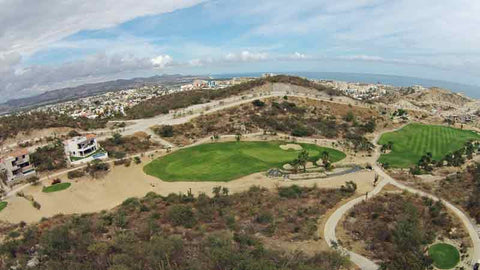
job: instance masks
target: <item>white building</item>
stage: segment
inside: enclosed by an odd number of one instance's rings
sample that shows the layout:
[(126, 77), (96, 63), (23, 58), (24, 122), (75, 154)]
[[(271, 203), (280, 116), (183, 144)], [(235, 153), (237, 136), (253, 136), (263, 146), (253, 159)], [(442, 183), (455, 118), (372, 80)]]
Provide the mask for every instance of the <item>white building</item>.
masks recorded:
[(12, 184), (19, 181), (29, 178), (36, 175), (35, 169), (31, 163), (28, 151), (26, 149), (22, 149), (15, 152), (8, 153), (7, 155), (0, 160), (0, 171), (6, 174), (6, 184)]
[(65, 148), (65, 153), (69, 160), (73, 164), (78, 164), (87, 162), (91, 161), (95, 159), (104, 159), (108, 158), (108, 154), (100, 148), (99, 144), (97, 142), (95, 134), (86, 134), (88, 135), (75, 137), (64, 142)]

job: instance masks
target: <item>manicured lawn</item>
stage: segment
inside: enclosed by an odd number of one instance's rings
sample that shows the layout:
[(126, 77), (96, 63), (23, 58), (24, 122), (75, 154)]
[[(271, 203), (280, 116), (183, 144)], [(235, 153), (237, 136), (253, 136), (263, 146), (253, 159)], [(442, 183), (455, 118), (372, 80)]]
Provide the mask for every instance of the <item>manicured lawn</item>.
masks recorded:
[(0, 203), (0, 211), (1, 211), (5, 208), (7, 207), (8, 203), (9, 202), (3, 201), (1, 202)]
[(56, 184), (46, 187), (44, 187), (42, 191), (47, 193), (60, 191), (69, 188), (71, 185), (71, 183), (66, 182), (64, 183), (60, 183)]
[(435, 244), (430, 247), (428, 251), (429, 256), (431, 257), (434, 263), (434, 266), (440, 269), (451, 269), (455, 267), (459, 263), (460, 259), (460, 255), (458, 250), (454, 246), (444, 243), (438, 243), (440, 244)]
[(433, 159), (438, 160), (442, 159), (448, 153), (453, 152), (461, 148), (468, 140), (480, 140), (480, 135), (472, 131), (458, 129), (442, 126), (430, 125), (426, 125), (414, 123), (406, 126), (399, 131), (383, 134), (379, 141), (379, 144), (386, 144), (390, 141), (393, 142), (393, 148), (391, 152), (387, 154), (382, 154), (379, 160), (380, 163), (388, 163), (391, 167), (404, 168), (417, 164), (421, 157), (428, 152), (432, 152)]
[[(280, 167), (297, 157), (300, 151), (290, 150), (282, 150), (279, 146), (287, 142), (225, 142), (223, 143), (215, 143), (205, 144), (183, 149), (155, 160), (145, 166), (144, 171), (146, 174), (151, 175), (166, 181), (228, 181), (257, 172), (264, 171), (274, 167)], [(323, 151), (329, 152), (330, 160), (335, 162), (345, 158), (345, 154), (335, 149), (325, 148), (310, 144), (300, 144), (303, 148), (309, 152), (311, 158), (320, 159)]]

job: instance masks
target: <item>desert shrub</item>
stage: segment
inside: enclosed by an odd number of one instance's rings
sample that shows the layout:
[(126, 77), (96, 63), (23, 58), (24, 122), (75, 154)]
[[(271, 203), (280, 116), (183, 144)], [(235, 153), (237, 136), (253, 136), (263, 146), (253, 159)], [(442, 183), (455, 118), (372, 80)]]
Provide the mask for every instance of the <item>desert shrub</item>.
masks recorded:
[(27, 182), (33, 185), (37, 185), (39, 182), (40, 178), (37, 176), (31, 176), (33, 177), (29, 177), (27, 180)]
[(81, 135), (80, 133), (75, 130), (72, 130), (68, 132), (67, 136), (70, 137), (76, 137)]
[(100, 173), (108, 171), (110, 167), (110, 165), (99, 160), (95, 160), (87, 164), (86, 171), (92, 178), (96, 178)]
[(170, 125), (167, 125), (159, 127), (154, 130), (155, 132), (156, 133), (162, 137), (173, 137), (174, 133), (174, 130), (172, 126)]
[(72, 179), (81, 177), (85, 175), (85, 172), (82, 170), (73, 170), (75, 171), (71, 171), (67, 173), (67, 175), (68, 179)]
[(108, 154), (114, 158), (119, 159), (123, 159), (126, 155), (126, 153), (122, 151), (113, 151)]
[(272, 223), (274, 218), (272, 212), (271, 212), (267, 210), (263, 210), (256, 216), (255, 221), (261, 224), (265, 224)]
[(167, 214), (168, 220), (174, 225), (179, 226), (183, 226), (187, 228), (189, 228), (193, 227), (196, 223), (196, 221), (194, 213), (192, 207), (187, 205), (174, 205), (169, 207)]
[(301, 197), (302, 193), (303, 193), (302, 188), (297, 185), (293, 185), (289, 187), (279, 187), (278, 189), (278, 193), (280, 197), (289, 198), (297, 198)]
[(127, 167), (130, 165), (131, 161), (131, 159), (129, 158), (125, 159), (120, 159), (116, 160), (113, 162), (115, 166), (121, 165), (125, 165)]
[(257, 107), (263, 107), (265, 106), (265, 102), (262, 101), (257, 99), (257, 100), (252, 101), (252, 104)]
[(32, 200), (32, 206), (37, 209), (39, 210), (41, 207), (40, 203), (38, 203), (38, 202), (34, 200), (33, 202)]
[(357, 184), (355, 182), (351, 181), (347, 181), (345, 184), (340, 187), (340, 191), (344, 192), (345, 193), (353, 193), (355, 192), (357, 188)]
[(141, 162), (141, 161), (140, 157), (136, 156), (135, 155), (134, 159), (133, 159), (135, 164), (140, 164)]

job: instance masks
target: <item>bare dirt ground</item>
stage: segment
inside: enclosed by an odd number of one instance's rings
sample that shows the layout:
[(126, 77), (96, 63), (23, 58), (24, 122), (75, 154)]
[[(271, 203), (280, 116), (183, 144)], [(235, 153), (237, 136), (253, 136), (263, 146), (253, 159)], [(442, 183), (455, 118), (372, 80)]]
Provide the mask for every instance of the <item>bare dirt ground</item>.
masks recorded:
[[(281, 179), (274, 179), (266, 177), (264, 173), (257, 173), (229, 182), (165, 182), (151, 176), (144, 174), (142, 168), (150, 158), (144, 158), (143, 162), (137, 166), (133, 164), (129, 167), (119, 166), (114, 166), (108, 174), (102, 179), (93, 179), (86, 177), (73, 181), (70, 188), (62, 191), (51, 193), (42, 192), (42, 185), (28, 187), (23, 190), (26, 195), (32, 195), (41, 205), (41, 210), (36, 210), (27, 199), (14, 196), (8, 198), (8, 206), (0, 214), (0, 220), (11, 222), (37, 222), (43, 217), (49, 217), (59, 214), (88, 213), (111, 209), (130, 197), (141, 197), (151, 191), (164, 195), (171, 193), (187, 192), (190, 188), (195, 195), (201, 192), (211, 194), (212, 188), (219, 185), (226, 187), (232, 192), (238, 192), (246, 190), (253, 185), (263, 186), (270, 189), (274, 189), (279, 186), (286, 186), (294, 184), (302, 186), (309, 186), (316, 185), (323, 188), (338, 188), (347, 181), (355, 181), (359, 187), (357, 191), (361, 194), (371, 189), (374, 173), (370, 171), (361, 171), (351, 174), (322, 179), (316, 179), (293, 181), (285, 181)], [(62, 182), (70, 181), (63, 175)], [(51, 184), (44, 181), (45, 185)]]

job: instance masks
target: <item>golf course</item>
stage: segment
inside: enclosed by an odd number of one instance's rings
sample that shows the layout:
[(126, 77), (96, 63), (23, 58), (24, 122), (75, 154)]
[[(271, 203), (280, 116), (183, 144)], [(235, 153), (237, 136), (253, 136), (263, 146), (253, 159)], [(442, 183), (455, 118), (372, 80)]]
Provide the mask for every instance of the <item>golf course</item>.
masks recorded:
[[(294, 150), (292, 149), (284, 150), (279, 146), (287, 144), (285, 142), (276, 141), (272, 142), (229, 142), (204, 144), (179, 150), (170, 154), (154, 160), (144, 167), (144, 172), (149, 175), (154, 176), (165, 181), (228, 181), (257, 172), (265, 171), (273, 167), (281, 167), (286, 163), (291, 161), (297, 157), (301, 150)], [(302, 144), (300, 146), (309, 153), (309, 160), (317, 160), (321, 158), (324, 151), (328, 153), (330, 162), (336, 162), (346, 157), (343, 152), (333, 149), (321, 147), (311, 144)]]
[(377, 144), (383, 145), (392, 142), (393, 146), (390, 153), (380, 155), (379, 162), (383, 164), (388, 163), (391, 167), (402, 168), (409, 167), (416, 164), (422, 156), (429, 152), (431, 153), (434, 160), (439, 160), (449, 153), (453, 152), (463, 147), (465, 143), (471, 140), (480, 140), (480, 135), (473, 131), (458, 129), (444, 126), (430, 125), (425, 125), (416, 123), (412, 123), (397, 131), (383, 134)]

